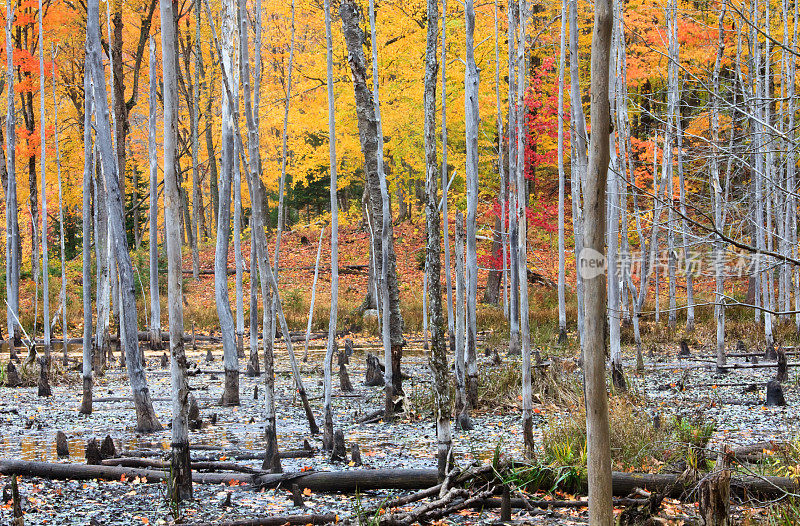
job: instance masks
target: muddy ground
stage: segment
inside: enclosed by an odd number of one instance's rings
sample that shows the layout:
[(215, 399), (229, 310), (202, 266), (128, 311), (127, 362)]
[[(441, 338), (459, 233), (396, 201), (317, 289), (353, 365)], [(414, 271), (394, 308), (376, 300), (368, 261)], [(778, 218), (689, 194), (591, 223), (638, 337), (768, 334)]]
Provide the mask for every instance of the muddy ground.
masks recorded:
[[(164, 484), (128, 482), (60, 482), (25, 478), (20, 484), (26, 524), (173, 524), (177, 515), (187, 522), (229, 520), (270, 515), (337, 513), (341, 519), (356, 519), (360, 510), (376, 507), (393, 492), (379, 491), (358, 495), (310, 494), (303, 508), (293, 507), (290, 493), (282, 489), (257, 492), (234, 486), (194, 485), (195, 501), (178, 510), (171, 509)], [(692, 360), (677, 359), (677, 346), (647, 360), (645, 374), (629, 374), (629, 381), (653, 415), (701, 414), (717, 423), (712, 443), (747, 444), (766, 439), (788, 439), (797, 435), (800, 394), (793, 368), (784, 387), (788, 408), (764, 408), (764, 384), (775, 372), (771, 368), (736, 370), (723, 377), (714, 373), (711, 364), (699, 361), (704, 350), (696, 350)], [(118, 449), (169, 448), (170, 430), (144, 436), (136, 434), (133, 404), (129, 401), (95, 402), (92, 416), (79, 415), (80, 394), (79, 371), (72, 370), (53, 390), (52, 398), (37, 398), (36, 387), (0, 388), (0, 458), (57, 461), (54, 437), (59, 429), (68, 435), (72, 462), (82, 463), (86, 440), (112, 436)], [(356, 392), (343, 396), (334, 377), (334, 421), (349, 443), (358, 442), (366, 468), (435, 468), (435, 430), (430, 413), (423, 408), (430, 397), (431, 377), (421, 342), (412, 342), (406, 352), (402, 368), (411, 376), (404, 384), (410, 410), (396, 423), (357, 424), (359, 418), (383, 406), (382, 388), (364, 386), (366, 352), (380, 353), (378, 340), (359, 339), (348, 370)], [(263, 378), (240, 377), (241, 406), (232, 408), (218, 406), (223, 380), (220, 347), (199, 345), (188, 357), (202, 373), (190, 378), (205, 426), (191, 434), (191, 443), (263, 451)], [(483, 409), (473, 417), (475, 429), (468, 432), (454, 431), (455, 458), (462, 465), (490, 460), (497, 446), (508, 457), (522, 457), (520, 411), (513, 395), (510, 402)], [(319, 450), (322, 436), (311, 435), (291, 377), (285, 348), (278, 346), (276, 360), (276, 391), (280, 449), (300, 448), (305, 439)], [(148, 379), (158, 417), (165, 425), (170, 419), (169, 395), (169, 372), (159, 367), (161, 352), (146, 351)], [(303, 379), (320, 425), (322, 386), (321, 364), (324, 353), (317, 341), (307, 364), (301, 364)], [(130, 393), (123, 370), (114, 367), (95, 382), (95, 398), (128, 397)], [(356, 469), (347, 464), (331, 462), (322, 452), (311, 458), (283, 459), (284, 471)], [(548, 515), (529, 516), (525, 510), (514, 514), (514, 519), (538, 523), (567, 524), (585, 522), (585, 510)], [(500, 515), (492, 509), (451, 517), (448, 522), (475, 524), (496, 522)], [(537, 442), (548, 420), (559, 417), (553, 405), (537, 405), (535, 420)], [(10, 506), (0, 507), (0, 524), (10, 522)], [(79, 358), (79, 347), (70, 354), (75, 367)], [(208, 349), (214, 354), (214, 362), (204, 360)], [(216, 426), (207, 423), (213, 413), (217, 415)], [(260, 468), (260, 461), (239, 461)], [(754, 391), (744, 392), (748, 384), (757, 384)], [(252, 398), (256, 385), (260, 391), (258, 399)], [(8, 478), (0, 477), (0, 485), (7, 486)], [(683, 389), (675, 383), (683, 377)], [(490, 360), (481, 354), (481, 363)]]

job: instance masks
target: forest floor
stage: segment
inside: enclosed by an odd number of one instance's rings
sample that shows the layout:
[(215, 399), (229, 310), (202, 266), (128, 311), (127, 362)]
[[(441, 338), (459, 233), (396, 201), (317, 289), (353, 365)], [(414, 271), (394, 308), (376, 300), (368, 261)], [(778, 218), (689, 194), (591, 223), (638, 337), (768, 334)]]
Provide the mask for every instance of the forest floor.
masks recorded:
[[(650, 426), (656, 413), (664, 423), (679, 417), (692, 422), (703, 420), (708, 426), (708, 446), (748, 444), (764, 440), (790, 440), (798, 434), (800, 391), (795, 373), (784, 386), (788, 407), (765, 408), (763, 386), (775, 369), (736, 370), (724, 376), (715, 375), (709, 363), (695, 361), (704, 350), (693, 349), (694, 359), (676, 359), (678, 345), (662, 347), (646, 361), (645, 372), (633, 375), (633, 356), (626, 356), (630, 394), (612, 396), (612, 423), (624, 440), (635, 442), (631, 426)], [(306, 493), (304, 508), (293, 507), (290, 491), (284, 489), (257, 491), (237, 486), (194, 485), (195, 500), (179, 510), (172, 509), (164, 483), (52, 481), (33, 478), (19, 480), (26, 524), (175, 524), (176, 515), (188, 522), (229, 520), (277, 515), (337, 513), (341, 519), (357, 520), (360, 510), (377, 508), (396, 491), (370, 491), (359, 495)], [(0, 388), (0, 457), (57, 462), (54, 434), (63, 430), (69, 439), (70, 462), (83, 463), (86, 440), (111, 435), (119, 450), (169, 449), (170, 430), (144, 436), (136, 434), (132, 401), (96, 401), (92, 416), (79, 415), (80, 393), (79, 374), (74, 366), (54, 385), (52, 398), (37, 398), (35, 387)], [(411, 341), (404, 356), (403, 369), (410, 377), (403, 383), (408, 403), (406, 413), (394, 423), (358, 424), (358, 418), (383, 407), (382, 388), (363, 385), (366, 352), (379, 353), (379, 340), (364, 336), (354, 340), (356, 348), (348, 368), (355, 392), (341, 393), (334, 378), (334, 421), (349, 443), (359, 443), (365, 468), (435, 468), (436, 441), (432, 415), (431, 376), (420, 340)], [(240, 377), (241, 406), (231, 408), (218, 406), (223, 383), (220, 347), (199, 345), (188, 357), (202, 372), (190, 378), (205, 426), (191, 434), (192, 444), (263, 452), (263, 378)], [(519, 360), (501, 353), (503, 364), (494, 364), (480, 352), (482, 406), (473, 414), (474, 431), (454, 430), (455, 458), (460, 465), (490, 462), (496, 450), (505, 458), (523, 458), (519, 392)], [(546, 444), (567, 433), (564, 422), (580, 422), (580, 372), (573, 351), (563, 349), (544, 355), (554, 373), (535, 373), (535, 439), (545, 450), (539, 462), (551, 462)], [(319, 451), (322, 436), (312, 436), (294, 388), (284, 347), (278, 345), (276, 360), (276, 390), (280, 449), (298, 449), (306, 439)], [(156, 412), (163, 425), (170, 421), (169, 372), (159, 367), (160, 352), (147, 351), (148, 378)], [(323, 351), (318, 343), (300, 369), (320, 425)], [(628, 456), (615, 450), (615, 470), (662, 471), (676, 470), (659, 453)], [(574, 524), (586, 522), (586, 508), (533, 515), (516, 509), (513, 519), (533, 524)], [(114, 367), (96, 381), (95, 398), (130, 397), (125, 371)], [(346, 463), (333, 463), (320, 451), (312, 458), (282, 459), (283, 471), (357, 469)], [(487, 524), (499, 521), (499, 510), (467, 510), (446, 519), (446, 523)], [(696, 512), (694, 505), (667, 500), (662, 515), (672, 524), (690, 523)], [(768, 508), (734, 508), (737, 519), (758, 522), (769, 514)], [(11, 506), (0, 507), (0, 524), (10, 522)], [(624, 405), (622, 420), (614, 420), (614, 410)], [(548, 498), (580, 498), (559, 492)], [(70, 355), (75, 365), (79, 362), (79, 347)], [(213, 350), (214, 362), (205, 362), (207, 349)], [(240, 462), (259, 469), (261, 461)], [(757, 384), (754, 392), (742, 393), (749, 384)], [(217, 415), (216, 425), (207, 423), (213, 413)], [(6, 486), (9, 479), (0, 476), (0, 485)], [(254, 399), (256, 385), (262, 393)], [(490, 336), (482, 347), (490, 347)]]

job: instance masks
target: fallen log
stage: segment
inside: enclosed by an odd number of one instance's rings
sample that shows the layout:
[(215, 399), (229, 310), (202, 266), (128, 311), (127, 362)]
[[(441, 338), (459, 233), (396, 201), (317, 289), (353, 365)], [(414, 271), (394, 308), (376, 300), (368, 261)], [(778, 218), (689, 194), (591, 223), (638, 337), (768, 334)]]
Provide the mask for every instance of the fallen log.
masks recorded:
[[(416, 490), (430, 488), (438, 483), (438, 471), (434, 469), (360, 469), (356, 470), (319, 472), (305, 472), (257, 475), (241, 474), (193, 473), (193, 482), (203, 484), (229, 484), (237, 482), (251, 485), (255, 488), (274, 488), (290, 482), (317, 492), (348, 492), (384, 489)], [(119, 480), (123, 475), (128, 478), (143, 477), (149, 482), (162, 482), (168, 479), (168, 472), (151, 469), (131, 468), (101, 465), (65, 464), (4, 459), (0, 461), (0, 474), (27, 476), (59, 480), (88, 480), (92, 479)], [(626, 496), (638, 489), (661, 493), (676, 499), (693, 488), (681, 482), (680, 475), (612, 472), (613, 492), (614, 496)], [(731, 479), (731, 493), (737, 497), (754, 496), (770, 498), (784, 496), (787, 492), (800, 493), (800, 483), (791, 478), (771, 476), (736, 476)]]
[[(194, 446), (190, 446), (190, 450), (193, 462), (211, 462), (218, 461), (221, 456), (236, 460), (263, 460), (265, 452), (252, 451), (246, 450), (224, 450), (226, 449), (215, 450), (201, 449)], [(123, 456), (129, 458), (148, 458), (163, 457), (169, 454), (170, 450), (149, 449), (151, 450), (133, 450), (121, 452)], [(304, 448), (300, 449), (279, 451), (280, 458), (312, 458), (316, 452), (314, 449), (309, 449)], [(202, 451), (206, 454), (195, 454), (196, 451)]]
[(285, 525), (328, 524), (337, 523), (338, 517), (336, 514), (330, 513), (319, 515), (299, 515), (277, 516), (229, 521), (205, 522), (187, 523), (187, 526), (281, 526)]
[[(65, 464), (31, 461), (9, 460), (0, 460), (0, 474), (43, 478), (54, 480), (90, 480), (94, 479), (109, 480), (120, 480), (124, 477), (130, 479), (138, 477), (143, 482), (155, 483), (168, 481), (170, 476), (168, 471), (161, 471), (153, 469), (131, 468), (116, 466), (76, 464)], [(237, 475), (210, 473), (192, 473), (192, 482), (200, 484), (218, 484), (249, 483), (253, 475), (241, 474)]]
[(310, 472), (291, 474), (273, 474), (253, 477), (253, 485), (259, 488), (274, 488), (289, 480), (301, 487), (320, 492), (348, 492), (384, 489), (393, 489), (412, 490), (426, 488), (436, 485), (438, 481), (438, 471), (434, 469), (360, 469), (356, 470), (325, 472)]
[[(191, 463), (191, 469), (195, 470), (212, 471), (230, 471), (251, 474), (262, 474), (267, 472), (260, 469), (230, 462), (218, 461), (193, 461)], [(100, 464), (108, 466), (116, 466), (142, 468), (169, 469), (171, 465), (169, 461), (144, 458), (130, 457), (122, 457), (103, 460)]]

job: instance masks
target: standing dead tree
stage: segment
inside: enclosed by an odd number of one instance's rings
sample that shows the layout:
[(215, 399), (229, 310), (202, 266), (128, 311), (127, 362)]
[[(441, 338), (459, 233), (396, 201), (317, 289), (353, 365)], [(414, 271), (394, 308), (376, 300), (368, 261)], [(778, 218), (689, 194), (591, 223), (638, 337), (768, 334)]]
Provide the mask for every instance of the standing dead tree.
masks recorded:
[(107, 191), (109, 219), (112, 240), (117, 258), (121, 284), (122, 300), (121, 306), (123, 347), (136, 410), (138, 432), (147, 433), (163, 429), (154, 411), (140, 355), (138, 341), (137, 319), (133, 271), (124, 224), (124, 212), (118, 174), (118, 166), (113, 152), (106, 90), (105, 75), (102, 64), (102, 50), (99, 31), (99, 0), (90, 0), (87, 5), (87, 32), (89, 41), (87, 62), (93, 81), (93, 101), (98, 147), (100, 151)]

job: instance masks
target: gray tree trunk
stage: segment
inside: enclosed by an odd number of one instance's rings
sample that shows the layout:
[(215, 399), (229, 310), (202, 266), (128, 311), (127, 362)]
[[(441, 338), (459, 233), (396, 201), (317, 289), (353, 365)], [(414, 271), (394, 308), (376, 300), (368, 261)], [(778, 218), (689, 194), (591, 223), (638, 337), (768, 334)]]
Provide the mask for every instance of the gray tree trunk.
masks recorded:
[(93, 87), (94, 106), (96, 119), (95, 123), (108, 196), (109, 214), (113, 242), (120, 272), (122, 299), (122, 332), (121, 337), (126, 356), (127, 370), (131, 384), (137, 417), (137, 432), (147, 433), (163, 429), (154, 412), (139, 351), (136, 308), (133, 273), (124, 226), (124, 212), (118, 174), (118, 168), (112, 146), (112, 140), (109, 120), (105, 78), (101, 57), (102, 50), (99, 32), (99, 0), (89, 0), (87, 12), (87, 32), (89, 36), (89, 51), (87, 59), (87, 65), (94, 80)]
[(46, 186), (46, 138), (44, 130), (45, 116), (45, 110), (44, 53), (44, 43), (43, 20), (44, 10), (42, 6), (42, 0), (39, 0), (39, 14), (38, 18), (39, 32), (39, 63), (40, 115), (40, 159), (42, 206), (41, 219), (42, 253), (43, 296), (43, 321), (44, 357), (40, 364), (41, 369), (38, 388), (38, 396), (51, 396), (52, 392), (49, 383), (49, 375), (51, 359), (51, 335), (49, 299), (49, 279), (48, 230), (48, 220)]
[(476, 304), (478, 281), (477, 246), (476, 231), (478, 192), (478, 138), (479, 116), (479, 78), (474, 53), (475, 12), (473, 0), (466, 0), (465, 7), (466, 43), (465, 98), (466, 171), (467, 208), (466, 237), (466, 256), (467, 288), (466, 309), (467, 321), (466, 330), (467, 346), (466, 350), (467, 372), (467, 395), (469, 404), (474, 407), (477, 405), (477, 372), (476, 351), (477, 315)]
[(53, 84), (54, 124), (54, 139), (56, 150), (57, 184), (58, 184), (58, 208), (61, 278), (61, 287), (59, 297), (61, 305), (62, 327), (62, 364), (65, 368), (68, 364), (69, 341), (68, 334), (67, 293), (65, 242), (62, 183), (61, 170), (61, 160), (58, 128), (59, 124), (58, 117), (58, 103), (56, 95), (56, 83), (54, 79)]
[(466, 285), (464, 263), (464, 244), (465, 238), (463, 214), (458, 210), (456, 214), (455, 234), (456, 284), (455, 327), (455, 347), (454, 351), (455, 365), (455, 410), (458, 426), (465, 430), (471, 428), (471, 421), (469, 415), (469, 406), (466, 389), (466, 369), (465, 352), (466, 344), (465, 329), (466, 321), (464, 309), (465, 305), (465, 293)]
[[(711, 116), (711, 144), (713, 151), (710, 161), (711, 165), (711, 180), (714, 203), (714, 217), (717, 228), (723, 228), (723, 214), (724, 200), (719, 174), (720, 147), (719, 128), (719, 108), (721, 63), (724, 56), (725, 38), (725, 27), (724, 20), (727, 5), (724, 3), (718, 19), (719, 31), (718, 48), (713, 72), (712, 85), (713, 92)], [(724, 255), (725, 245), (723, 239), (715, 239), (714, 249), (715, 291), (714, 310), (716, 326), (716, 366), (717, 372), (721, 373), (725, 371), (726, 360), (725, 347), (725, 311), (724, 288)]]
[(163, 125), (165, 226), (168, 270), (168, 297), (172, 410), (171, 443), (171, 501), (192, 500), (192, 479), (190, 462), (188, 416), (189, 406), (189, 389), (186, 372), (187, 365), (183, 339), (184, 328), (183, 309), (181, 241), (180, 236), (181, 199), (178, 174), (176, 170), (178, 108), (176, 34), (176, 23), (171, 0), (160, 0), (163, 83), (164, 117)]
[(311, 298), (309, 309), (304, 345), (304, 351), (303, 362), (306, 362), (308, 358), (309, 348), (308, 347), (313, 320), (313, 315), (315, 306), (316, 290), (319, 272), (319, 265), (321, 258), (322, 243), (325, 231), (325, 227), (323, 226), (320, 231), (320, 235), (314, 272), (314, 277), (312, 285)]
[[(150, 75), (150, 85), (148, 131), (149, 177), (150, 181), (149, 204), (149, 271), (151, 348), (156, 349), (162, 348), (161, 333), (161, 316), (159, 282), (158, 251), (158, 157), (156, 138), (157, 116), (157, 94), (158, 80), (157, 75)], [(156, 57), (155, 40), (150, 38), (150, 56), (149, 61), (150, 71), (156, 71)]]
[(509, 248), (511, 267), (511, 272), (509, 300), (509, 354), (516, 355), (520, 354), (521, 350), (519, 319), (519, 280), (516, 244), (518, 232), (515, 196), (517, 182), (516, 169), (517, 150), (516, 131), (518, 126), (517, 117), (518, 113), (516, 103), (517, 93), (516, 86), (517, 78), (515, 66), (517, 61), (516, 42), (516, 34), (518, 2), (509, 2), (508, 15), (508, 100), (509, 107), (508, 114), (509, 127), (508, 140), (508, 169), (509, 191), (512, 201), (508, 205), (509, 226)]
[[(586, 271), (584, 275), (585, 295), (584, 299), (585, 317), (584, 346), (585, 395), (587, 430), (589, 521), (590, 525), (605, 526), (613, 523), (613, 514), (607, 390), (605, 376), (605, 354), (604, 322), (607, 310), (605, 276), (602, 271), (593, 273)], [(588, 173), (584, 189), (585, 219), (585, 248), (580, 260), (584, 269), (590, 268), (591, 263), (601, 266), (605, 247), (605, 190), (609, 159), (609, 133), (593, 133), (591, 137)], [(597, 0), (594, 6), (594, 23), (591, 59), (591, 129), (610, 130), (609, 86), (609, 66), (612, 36), (613, 15), (611, 0)]]
[(427, 40), (425, 60), (424, 94), (423, 98), (424, 116), (424, 138), (426, 162), (426, 227), (427, 235), (426, 258), (426, 271), (431, 319), (431, 344), (430, 363), (434, 378), (436, 407), (435, 412), (437, 435), (437, 455), (439, 480), (443, 481), (449, 469), (448, 465), (452, 444), (450, 421), (451, 412), (449, 390), (449, 373), (447, 359), (447, 351), (442, 308), (441, 281), (441, 254), (438, 188), (438, 179), (439, 175), (436, 148), (436, 95), (437, 73), (438, 7), (437, 0), (427, 0)]
[(558, 262), (559, 266), (558, 275), (558, 289), (559, 343), (565, 343), (567, 338), (566, 329), (566, 306), (565, 291), (566, 287), (565, 244), (565, 216), (564, 212), (565, 194), (564, 144), (564, 124), (563, 120), (564, 108), (564, 74), (566, 54), (566, 44), (567, 2), (562, 2), (559, 65), (558, 88), (558, 107), (557, 111), (558, 127), (557, 148), (559, 183), (558, 192)]
[(6, 273), (7, 325), (9, 329), (9, 338), (14, 346), (18, 345), (21, 341), (21, 328), (18, 321), (19, 317), (20, 242), (17, 196), (16, 163), (16, 122), (13, 53), (13, 42), (12, 31), (14, 16), (14, 10), (11, 0), (6, 1), (6, 25), (5, 29), (7, 62), (6, 80), (8, 97), (7, 102), (6, 127), (6, 167), (7, 177), (6, 198)]
[(323, 445), (332, 448), (333, 442), (333, 418), (331, 398), (332, 390), (331, 382), (333, 353), (336, 347), (336, 329), (338, 318), (338, 211), (337, 188), (337, 171), (336, 148), (334, 93), (333, 74), (333, 51), (330, 0), (324, 0), (326, 39), (327, 90), (329, 144), (330, 199), (331, 219), (331, 303), (327, 346), (323, 369), (324, 373), (324, 430)]
[[(191, 224), (192, 275), (196, 282), (199, 278), (199, 242), (201, 238), (200, 228), (202, 209), (202, 193), (199, 170), (199, 86), (200, 78), (199, 71), (200, 55), (199, 34), (200, 22), (200, 5), (197, 1), (193, 8), (195, 12), (195, 24), (194, 47), (195, 58), (194, 73), (194, 79), (192, 83), (192, 97), (190, 105), (190, 123), (192, 167), (192, 211)], [(189, 73), (187, 60), (187, 78)]]
[[(87, 69), (84, 73), (84, 112), (83, 129), (84, 151), (83, 182), (82, 211), (82, 288), (83, 314), (82, 385), (82, 400), (80, 408), (80, 413), (88, 415), (92, 413), (93, 387), (93, 379), (92, 358), (93, 350), (92, 327), (91, 260), (91, 250), (90, 245), (92, 225), (91, 208), (93, 156), (91, 118), (92, 113), (91, 74)], [(86, 41), (88, 49), (88, 32)]]
[(447, 84), (446, 80), (447, 60), (446, 36), (447, 32), (447, 0), (442, 0), (442, 10), (441, 17), (442, 21), (440, 66), (441, 72), (441, 139), (442, 145), (441, 168), (442, 198), (442, 226), (444, 242), (444, 251), (445, 283), (447, 299), (447, 318), (450, 349), (452, 353), (456, 345), (454, 326), (453, 305), (453, 289), (451, 281), (452, 270), (450, 260), (449, 216), (448, 207), (449, 180), (448, 175), (448, 150), (447, 127)]
[(391, 351), (391, 359), (387, 360), (385, 378), (391, 379), (391, 387), (387, 393), (387, 404), (397, 396), (402, 395), (402, 378), (400, 374), (392, 374), (392, 371), (399, 371), (403, 345), (402, 325), (391, 219), (386, 183), (378, 157), (378, 145), (379, 135), (375, 99), (367, 87), (365, 58), (363, 50), (364, 35), (359, 25), (360, 12), (355, 3), (347, 1), (341, 4), (339, 11), (343, 24), (343, 30), (348, 52), (348, 61), (352, 72), (362, 152), (365, 159), (365, 169), (370, 199), (370, 211), (374, 227), (381, 225), (380, 236), (376, 235), (376, 241), (373, 248), (377, 260), (382, 262), (382, 272), (385, 276), (384, 286), (386, 293), (382, 299), (384, 324), (388, 325)]
[[(519, 289), (519, 307), (520, 335), (522, 358), (522, 403), (523, 407), (522, 422), (524, 444), (526, 452), (534, 453), (532, 387), (531, 380), (529, 312), (527, 268), (527, 219), (526, 212), (528, 201), (526, 195), (525, 166), (526, 134), (524, 128), (524, 118), (518, 121), (516, 128), (517, 156), (515, 173), (517, 180), (516, 186), (515, 209), (517, 228), (517, 244), (511, 248), (517, 252), (517, 266)], [(525, 0), (520, 0), (519, 5), (520, 23), (516, 57), (517, 63), (516, 104), (518, 109), (524, 107), (524, 96), (526, 85), (526, 24), (528, 15)], [(539, 358), (537, 350), (537, 363)], [(468, 243), (470, 238), (468, 233)]]
[[(222, 146), (219, 205), (215, 259), (215, 297), (222, 336), (225, 376), (225, 388), (221, 403), (225, 405), (239, 405), (239, 374), (233, 315), (231, 310), (228, 289), (227, 266), (231, 220), (230, 216), (231, 188), (234, 177), (235, 164), (234, 135), (234, 101), (230, 100), (227, 89), (222, 92)], [(227, 79), (233, 79), (233, 49), (235, 45), (236, 23), (236, 6), (232, 1), (222, 6), (222, 45), (221, 60)]]

